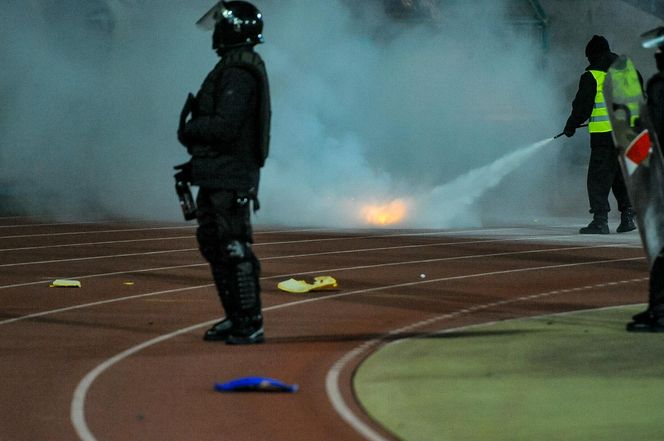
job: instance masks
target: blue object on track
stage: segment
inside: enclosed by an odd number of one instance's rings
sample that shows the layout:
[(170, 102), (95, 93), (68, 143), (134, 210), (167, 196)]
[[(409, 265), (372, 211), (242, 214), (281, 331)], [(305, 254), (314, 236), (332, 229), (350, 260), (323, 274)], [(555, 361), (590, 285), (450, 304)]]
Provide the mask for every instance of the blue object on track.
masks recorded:
[(293, 384), (291, 385), (275, 379), (267, 377), (243, 377), (223, 383), (215, 383), (214, 390), (221, 392), (245, 392), (250, 391), (273, 392), (296, 392), (299, 388), (297, 384)]

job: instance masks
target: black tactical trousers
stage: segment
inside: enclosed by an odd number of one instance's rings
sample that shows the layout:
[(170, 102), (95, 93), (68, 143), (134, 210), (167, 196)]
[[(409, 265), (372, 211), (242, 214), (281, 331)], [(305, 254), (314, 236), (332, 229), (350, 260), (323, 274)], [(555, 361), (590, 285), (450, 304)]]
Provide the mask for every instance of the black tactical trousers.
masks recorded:
[(618, 208), (621, 212), (631, 207), (626, 187), (619, 164), (616, 150), (614, 146), (610, 144), (608, 145), (596, 145), (592, 147), (587, 176), (587, 189), (590, 206), (590, 212), (599, 215), (606, 214), (610, 211), (610, 207), (608, 197), (611, 189), (618, 203)]
[(259, 316), (261, 311), (259, 278), (260, 276), (260, 265), (251, 248), (253, 240), (250, 219), (250, 201), (245, 198), (238, 198), (237, 192), (201, 187), (197, 196), (197, 218), (199, 225), (197, 232), (197, 237), (201, 254), (209, 262), (222, 305), (226, 312), (227, 317), (239, 318)]
[(651, 269), (650, 276), (649, 303), (649, 307), (657, 317), (664, 317), (664, 252), (655, 259), (655, 260)]

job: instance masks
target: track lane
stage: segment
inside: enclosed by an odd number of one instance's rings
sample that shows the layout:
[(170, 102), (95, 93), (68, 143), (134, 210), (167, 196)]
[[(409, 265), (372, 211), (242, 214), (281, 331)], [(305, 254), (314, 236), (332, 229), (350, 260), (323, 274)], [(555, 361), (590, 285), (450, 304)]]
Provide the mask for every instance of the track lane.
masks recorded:
[[(277, 406), (285, 425), (290, 422), (299, 429), (295, 437), (283, 438), (277, 422), (266, 419), (266, 426), (252, 427), (248, 432), (259, 437), (245, 439), (309, 439), (305, 421), (307, 417), (315, 422), (322, 434), (338, 433), (341, 439), (359, 439), (356, 431), (342, 423), (331, 404), (326, 404), (324, 378), (340, 355), (353, 349), (359, 342), (380, 336), (381, 332), (413, 318), (458, 308), (463, 304), (499, 299), (516, 282), (505, 275), (487, 275), (498, 288), (496, 293), (486, 293), (486, 281), (470, 283), (471, 277), (432, 282), (436, 270), (445, 276), (466, 276), (472, 258), (423, 262), (429, 256), (454, 258), (453, 251), (479, 254), (495, 247), (511, 251), (521, 248), (510, 241), (471, 244), (472, 240), (459, 233), (460, 243), (443, 247), (423, 246), (400, 249), (379, 250), (360, 256), (336, 248), (333, 254), (318, 257), (305, 255), (319, 253), (336, 241), (303, 242), (294, 245), (276, 244), (260, 249), (261, 253), (276, 252), (265, 256), (265, 282), (287, 275), (313, 275), (322, 270), (338, 271), (345, 292), (377, 288), (370, 292), (312, 302), (308, 300), (331, 295), (317, 294), (307, 298), (278, 292), (271, 283), (265, 289), (266, 308), (279, 307), (266, 312), (269, 344), (235, 352), (224, 345), (210, 345), (200, 341), (200, 331), (187, 333), (126, 359), (100, 377), (91, 387), (88, 405), (93, 429), (105, 439), (123, 439), (121, 434), (117, 435), (118, 422), (132, 428), (124, 439), (150, 439), (155, 430), (167, 435), (183, 433), (166, 431), (180, 419), (181, 430), (205, 427), (200, 435), (226, 433), (233, 428), (217, 418), (220, 410), (235, 412), (242, 418), (269, 416), (270, 408), (257, 401), (268, 401), (273, 410)], [(73, 435), (72, 428), (62, 423), (61, 394), (69, 389), (71, 395), (77, 383), (91, 368), (114, 354), (184, 326), (204, 322), (219, 311), (212, 286), (205, 284), (188, 292), (146, 296), (60, 312), (1, 327), (17, 339), (36, 334), (34, 349), (48, 343), (54, 345), (48, 362), (58, 359), (60, 350), (65, 350), (67, 371), (59, 372), (45, 366), (42, 379), (36, 381), (44, 393), (57, 396), (55, 409), (47, 411), (42, 419), (56, 422), (51, 429)], [(211, 381), (246, 371), (252, 363), (265, 370), (284, 365), (284, 372), (293, 372), (292, 382), (302, 378), (303, 392), (285, 400), (278, 397), (225, 397), (210, 391)], [(602, 257), (607, 252), (634, 260), (603, 263), (619, 275), (643, 273), (644, 265), (641, 250), (617, 246), (594, 249), (565, 250), (539, 259), (503, 255), (483, 256), (486, 262), (496, 259), (511, 268), (521, 265), (533, 266), (544, 261), (582, 263)], [(154, 272), (146, 280), (147, 286), (177, 286), (193, 280), (209, 281), (206, 264), (188, 269), (174, 268)], [(586, 264), (584, 270), (570, 271), (572, 267), (562, 267), (555, 277), (534, 278), (534, 285), (578, 282), (588, 278), (606, 279), (606, 273), (587, 269), (593, 264)], [(387, 279), (410, 280), (414, 276), (418, 284), (399, 287), (391, 293), (381, 292), (380, 287)], [(28, 374), (29, 368), (45, 361), (22, 352), (12, 360)], [(100, 294), (108, 300), (119, 298), (119, 292), (108, 279)], [(26, 407), (39, 395), (36, 391), (15, 390)], [(278, 251), (300, 247), (301, 258), (286, 259)], [(535, 307), (531, 309), (576, 307), (579, 300)], [(181, 394), (196, 397), (197, 403), (170, 403)], [(421, 265), (427, 265), (429, 288), (418, 278)], [(440, 238), (440, 233), (432, 233), (432, 237), (416, 235), (421, 245)], [(42, 423), (28, 429), (31, 435), (45, 434)], [(416, 263), (398, 265), (398, 258), (420, 257)], [(387, 240), (406, 245), (403, 236), (390, 239), (376, 239), (374, 243)], [(279, 305), (302, 300), (307, 300), (295, 309)], [(110, 415), (102, 411), (110, 398), (119, 402), (110, 406)], [(139, 395), (130, 397), (130, 406), (119, 396), (135, 392)], [(120, 282), (128, 274), (116, 274), (112, 281)], [(475, 269), (490, 267), (491, 263), (479, 263)], [(48, 296), (36, 295), (33, 300), (38, 303)], [(0, 290), (0, 302), (6, 304), (2, 293), (12, 289)], [(370, 264), (393, 264), (383, 269)], [(238, 401), (250, 406), (238, 409)], [(550, 243), (535, 246), (554, 248)], [(173, 375), (183, 379), (174, 384)], [(175, 407), (161, 406), (162, 401)], [(9, 414), (20, 418), (19, 412)], [(138, 376), (140, 385), (133, 384)]]

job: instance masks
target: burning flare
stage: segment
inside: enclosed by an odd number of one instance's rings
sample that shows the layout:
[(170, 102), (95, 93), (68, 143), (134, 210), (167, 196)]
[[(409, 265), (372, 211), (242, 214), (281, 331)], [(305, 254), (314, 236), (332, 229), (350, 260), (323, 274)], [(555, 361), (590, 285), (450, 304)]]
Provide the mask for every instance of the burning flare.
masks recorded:
[(368, 205), (362, 208), (362, 214), (365, 221), (370, 224), (377, 225), (388, 225), (397, 223), (403, 220), (406, 215), (406, 203), (400, 199), (395, 199), (387, 204), (381, 205)]

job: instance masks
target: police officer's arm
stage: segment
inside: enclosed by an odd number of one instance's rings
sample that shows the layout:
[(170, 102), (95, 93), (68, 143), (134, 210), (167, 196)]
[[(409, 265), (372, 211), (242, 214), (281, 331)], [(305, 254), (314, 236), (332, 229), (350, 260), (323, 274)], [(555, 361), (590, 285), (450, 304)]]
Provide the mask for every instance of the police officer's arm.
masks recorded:
[(661, 149), (664, 142), (664, 78), (659, 77), (655, 77), (648, 82), (647, 92), (648, 100), (648, 106), (652, 123), (656, 132)]
[(201, 115), (188, 122), (185, 128), (185, 136), (191, 142), (201, 144), (224, 145), (233, 143), (237, 138), (241, 128), (245, 121), (254, 114), (256, 103), (256, 81), (251, 73), (243, 69), (237, 68), (232, 68), (223, 73), (219, 83), (215, 89), (219, 95), (215, 97), (216, 106), (212, 115)]
[(578, 127), (590, 118), (594, 106), (595, 98), (597, 92), (595, 79), (590, 72), (585, 72), (580, 78), (578, 91), (572, 103), (572, 110), (565, 126), (565, 134), (569, 133), (573, 134)]

